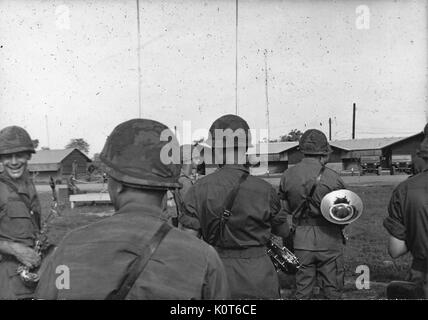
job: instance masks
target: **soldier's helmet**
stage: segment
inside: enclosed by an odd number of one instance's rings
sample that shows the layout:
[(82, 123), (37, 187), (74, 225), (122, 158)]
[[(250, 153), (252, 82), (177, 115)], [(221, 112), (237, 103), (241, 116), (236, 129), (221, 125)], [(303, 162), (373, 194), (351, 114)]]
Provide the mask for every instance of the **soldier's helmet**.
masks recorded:
[(180, 159), (180, 149), (179, 144), (175, 136), (169, 128), (163, 124), (153, 120), (143, 119), (133, 119), (120, 124), (116, 127), (108, 138), (100, 155), (100, 159), (107, 167), (106, 171), (108, 175), (126, 185), (138, 188), (161, 189), (180, 188), (178, 180), (181, 168)]
[(29, 134), (26, 130), (18, 126), (10, 126), (6, 127), (0, 131), (0, 155), (16, 153), (20, 152), (24, 152), (26, 151), (30, 153), (35, 153), (34, 146)]
[(343, 189), (333, 191), (324, 196), (321, 202), (321, 212), (324, 218), (329, 221), (336, 224), (348, 224), (353, 222), (359, 218), (362, 214), (363, 210), (363, 204), (361, 198), (355, 193), (349, 190)]
[(316, 129), (310, 129), (305, 131), (299, 141), (299, 148), (302, 153), (310, 155), (327, 155), (332, 152), (331, 148), (324, 133)]
[(215, 120), (211, 126), (209, 130), (209, 136), (206, 142), (210, 147), (215, 148), (245, 147), (247, 149), (252, 146), (251, 139), (251, 134), (249, 126), (247, 122), (242, 118), (236, 115), (231, 114), (227, 114)]

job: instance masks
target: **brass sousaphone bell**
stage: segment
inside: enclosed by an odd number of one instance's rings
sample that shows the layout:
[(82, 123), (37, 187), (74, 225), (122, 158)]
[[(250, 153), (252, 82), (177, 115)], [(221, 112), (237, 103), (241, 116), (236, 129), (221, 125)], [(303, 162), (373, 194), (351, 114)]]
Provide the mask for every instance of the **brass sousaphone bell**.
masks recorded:
[(340, 189), (329, 193), (325, 195), (321, 202), (321, 212), (325, 219), (335, 224), (349, 224), (357, 220), (361, 215), (363, 211), (363, 204), (361, 198), (355, 193), (349, 190), (344, 189)]

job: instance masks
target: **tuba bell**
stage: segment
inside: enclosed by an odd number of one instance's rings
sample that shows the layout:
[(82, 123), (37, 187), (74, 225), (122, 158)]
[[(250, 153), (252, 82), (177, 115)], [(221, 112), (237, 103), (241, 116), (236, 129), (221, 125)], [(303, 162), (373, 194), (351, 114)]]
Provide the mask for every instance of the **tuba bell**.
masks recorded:
[(321, 212), (324, 218), (332, 223), (341, 225), (345, 224), (349, 224), (355, 221), (362, 215), (363, 209), (363, 204), (361, 198), (355, 193), (349, 190), (344, 189), (340, 189), (329, 193), (325, 195), (321, 202)]

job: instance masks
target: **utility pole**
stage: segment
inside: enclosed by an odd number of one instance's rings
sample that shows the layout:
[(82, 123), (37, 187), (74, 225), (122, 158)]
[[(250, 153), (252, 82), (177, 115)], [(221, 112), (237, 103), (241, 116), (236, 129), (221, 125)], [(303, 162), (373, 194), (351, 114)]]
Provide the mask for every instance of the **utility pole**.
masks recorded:
[(270, 132), (269, 113), (269, 106), (268, 87), (268, 79), (267, 60), (267, 51), (265, 48), (264, 52), (264, 56), (265, 72), (265, 89), (266, 107), (266, 118), (267, 128), (268, 134), (267, 141), (269, 144), (270, 136)]
[(141, 106), (142, 108), (141, 101), (141, 91), (142, 87), (141, 70), (141, 47), (140, 40), (141, 42), (140, 25), (140, 15), (139, 4), (139, 0), (136, 0), (137, 10), (137, 25), (138, 45), (137, 49), (138, 53), (137, 52), (138, 58), (138, 98), (139, 114), (139, 118), (141, 118)]
[(45, 115), (46, 128), (47, 136), (48, 147), (50, 150), (50, 141), (49, 132), (48, 121), (48, 117), (49, 116)]
[(352, 130), (352, 139), (355, 139), (355, 130), (356, 114), (356, 103), (353, 103), (353, 115)]
[(235, 112), (237, 116), (238, 114), (238, 0), (236, 0), (235, 7), (236, 15), (235, 19), (236, 19), (235, 41)]
[(329, 141), (333, 140), (332, 139), (332, 121), (330, 117), (329, 119)]

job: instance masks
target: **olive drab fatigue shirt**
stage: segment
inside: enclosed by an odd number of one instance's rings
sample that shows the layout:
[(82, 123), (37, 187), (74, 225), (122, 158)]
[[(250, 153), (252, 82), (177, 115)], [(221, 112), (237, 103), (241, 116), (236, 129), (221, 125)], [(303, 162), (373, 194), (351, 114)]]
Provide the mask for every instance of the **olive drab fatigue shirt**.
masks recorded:
[[(160, 218), (162, 209), (157, 207), (128, 202), (111, 217), (70, 232), (60, 244), (48, 262), (46, 268), (41, 277), (36, 293), (36, 298), (47, 299), (105, 299), (110, 293), (118, 288), (123, 280), (131, 263), (135, 260), (138, 250), (146, 244), (165, 221)], [(149, 300), (164, 299), (186, 300), (193, 299), (225, 299), (229, 297), (229, 292), (226, 275), (220, 259), (214, 249), (199, 239), (176, 228), (172, 228), (162, 241), (129, 293), (126, 299), (145, 299)], [(66, 290), (58, 290), (56, 283), (58, 266), (66, 266), (69, 270), (70, 289)]]
[(388, 208), (388, 215), (385, 219), (383, 224), (389, 234), (398, 239), (405, 241), (406, 245), (413, 257), (412, 269), (427, 274), (428, 267), (427, 263), (428, 259), (428, 168), (424, 171), (400, 183), (393, 191)]
[[(33, 248), (37, 233), (40, 229), (40, 215), (41, 211), (40, 204), (35, 188), (27, 173), (18, 181), (9, 178), (6, 174), (2, 173), (0, 177), (15, 185), (18, 190), (18, 194), (6, 183), (0, 181), (0, 241), (11, 241), (20, 243)], [(15, 257), (0, 253), (0, 299), (14, 299), (24, 297), (34, 291), (24, 286), (15, 271), (20, 264)]]
[[(279, 194), (285, 205), (285, 209), (292, 213), (304, 200), (305, 196), (308, 196), (313, 185), (321, 169), (321, 164), (319, 160), (314, 158), (304, 158), (300, 163), (286, 170), (281, 178), (279, 189)], [(327, 225), (314, 226), (310, 225), (298, 225), (295, 231), (294, 244), (295, 249), (314, 251), (334, 250), (342, 248), (343, 244), (342, 227), (329, 222)], [(326, 168), (314, 193), (313, 198), (317, 204), (320, 204), (323, 197), (329, 192), (340, 189), (346, 189), (345, 185), (338, 173), (333, 170)], [(323, 219), (318, 207), (318, 215), (320, 219)]]
[[(226, 233), (223, 248), (236, 249), (264, 246), (270, 238), (273, 227), (284, 225), (288, 226), (286, 213), (281, 210), (280, 201), (274, 188), (267, 182), (259, 178), (250, 175), (241, 185), (232, 208), (232, 214), (226, 223), (231, 233)], [(231, 190), (236, 186), (242, 174), (249, 171), (243, 165), (228, 165), (197, 181), (187, 193), (184, 200), (186, 210), (180, 220), (181, 224), (186, 228), (200, 231), (204, 239), (209, 239), (211, 221), (222, 214), (224, 203)]]

